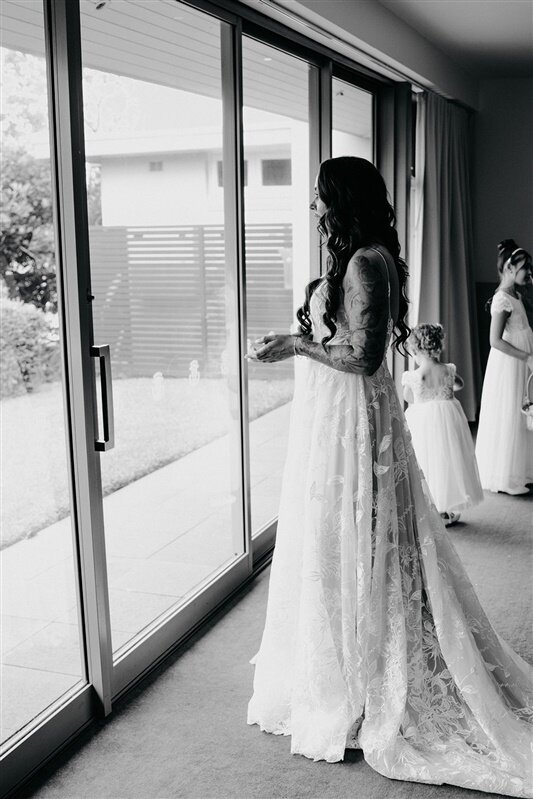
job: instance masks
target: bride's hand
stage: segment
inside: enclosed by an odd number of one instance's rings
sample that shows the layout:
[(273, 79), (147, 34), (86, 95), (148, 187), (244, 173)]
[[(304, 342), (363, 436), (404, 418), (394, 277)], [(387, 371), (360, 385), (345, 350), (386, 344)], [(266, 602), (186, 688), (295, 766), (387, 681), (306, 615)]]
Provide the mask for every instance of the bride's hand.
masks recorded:
[(248, 351), (244, 358), (250, 360), (259, 360), (256, 356), (257, 350), (261, 348), (265, 344), (273, 340), (276, 335), (273, 331), (269, 331), (269, 333), (259, 338), (255, 339), (253, 343), (249, 345)]
[(276, 334), (272, 331), (265, 336), (255, 341), (251, 350), (246, 357), (251, 360), (259, 361), (265, 363), (270, 363), (280, 361), (294, 356), (294, 336), (290, 335)]

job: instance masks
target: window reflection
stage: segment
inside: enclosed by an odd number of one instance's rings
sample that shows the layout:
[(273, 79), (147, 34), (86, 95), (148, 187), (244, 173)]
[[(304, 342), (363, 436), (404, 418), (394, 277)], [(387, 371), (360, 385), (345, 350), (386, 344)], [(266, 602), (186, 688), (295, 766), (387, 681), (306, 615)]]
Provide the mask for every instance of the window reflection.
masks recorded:
[(345, 156), (351, 156), (362, 157), (373, 162), (373, 96), (368, 92), (338, 79), (332, 79), (332, 157)]
[[(249, 176), (245, 197), (245, 212), (247, 335), (249, 343), (272, 329), (278, 332), (289, 332), (294, 320), (295, 310), (301, 303), (305, 286), (310, 279), (309, 154), (308, 90), (309, 68), (308, 64), (254, 40), (244, 38), (243, 47), (244, 144)], [(255, 535), (277, 516), (291, 400), (293, 391), (294, 363), (292, 359), (278, 364), (268, 365), (249, 362), (250, 449), (252, 530)]]

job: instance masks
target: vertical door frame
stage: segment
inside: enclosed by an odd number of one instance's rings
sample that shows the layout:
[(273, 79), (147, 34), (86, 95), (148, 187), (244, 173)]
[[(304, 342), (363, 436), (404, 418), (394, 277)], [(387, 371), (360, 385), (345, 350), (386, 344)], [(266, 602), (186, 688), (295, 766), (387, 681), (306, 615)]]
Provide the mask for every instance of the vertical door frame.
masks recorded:
[[(310, 198), (314, 197), (314, 181), (321, 162), (330, 158), (332, 153), (332, 82), (333, 66), (331, 60), (327, 60), (310, 73), (309, 121), (310, 127)], [(310, 226), (311, 250), (310, 280), (317, 278), (324, 273), (326, 266), (326, 253), (321, 246), (320, 235), (313, 222)]]
[(221, 20), (221, 65), (222, 73), (224, 208), (226, 282), (230, 282), (233, 289), (233, 319), (229, 320), (232, 328), (236, 330), (237, 351), (233, 353), (234, 359), (232, 369), (238, 380), (238, 406), (232, 409), (232, 418), (237, 417), (230, 435), (233, 441), (238, 434), (239, 440), (240, 466), (236, 471), (240, 477), (239, 505), (241, 510), (241, 532), (243, 536), (244, 550), (248, 557), (250, 573), (253, 567), (251, 507), (250, 449), (248, 424), (249, 412), (249, 401), (247, 363), (244, 357), (247, 351), (246, 328), (246, 277), (244, 203), (244, 162), (242, 100), (242, 26), (238, 18), (232, 23)]
[(96, 694), (100, 712), (106, 716), (111, 710), (111, 681), (112, 659), (110, 618), (104, 528), (100, 457), (94, 446), (98, 436), (94, 364), (89, 351), (93, 343), (92, 300), (90, 269), (83, 118), (82, 65), (79, 0), (45, 0), (45, 18), (50, 105), (51, 155), (56, 231), (56, 256), (60, 287), (65, 367), (65, 400), (69, 413), (70, 451), (72, 468), (71, 495), (76, 544), (78, 548), (80, 583), (80, 629), (84, 630), (88, 679)]
[[(309, 106), (308, 110), (309, 126), (309, 204), (314, 198), (314, 182), (320, 164), (323, 159), (322, 136), (323, 121), (321, 111), (321, 103), (322, 93), (321, 89), (322, 75), (322, 67), (310, 64), (308, 85), (309, 97)], [(318, 278), (321, 273), (321, 261), (320, 238), (316, 225), (311, 222), (309, 231), (310, 245), (310, 280)]]

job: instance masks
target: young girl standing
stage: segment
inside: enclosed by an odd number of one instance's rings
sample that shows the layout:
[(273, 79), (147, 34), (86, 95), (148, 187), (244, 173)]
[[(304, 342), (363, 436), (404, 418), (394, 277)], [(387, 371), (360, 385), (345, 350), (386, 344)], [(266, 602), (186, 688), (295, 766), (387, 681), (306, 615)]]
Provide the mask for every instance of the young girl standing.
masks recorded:
[(476, 447), (476, 453), (482, 487), (494, 492), (501, 491), (512, 495), (528, 493), (527, 483), (533, 483), (533, 432), (527, 430), (525, 418), (521, 411), (527, 377), (529, 369), (533, 370), (533, 335), (519, 291), (532, 280), (531, 256), (511, 239), (502, 241), (498, 246), (498, 269), (500, 276), (500, 284), (491, 301), (490, 351), (484, 380)]
[(420, 324), (414, 328), (408, 342), (408, 348), (418, 364), (419, 369), (405, 372), (402, 377), (404, 398), (411, 404), (405, 414), (411, 433), (416, 456), (425, 477), (437, 509), (448, 526), (459, 519), (460, 512), (483, 501), (483, 491), (480, 483), (473, 443), (467, 421), (460, 404), (454, 397), (454, 392), (463, 387), (463, 381), (456, 373), (456, 366), (452, 363), (444, 364), (439, 361), (445, 335), (440, 324)]

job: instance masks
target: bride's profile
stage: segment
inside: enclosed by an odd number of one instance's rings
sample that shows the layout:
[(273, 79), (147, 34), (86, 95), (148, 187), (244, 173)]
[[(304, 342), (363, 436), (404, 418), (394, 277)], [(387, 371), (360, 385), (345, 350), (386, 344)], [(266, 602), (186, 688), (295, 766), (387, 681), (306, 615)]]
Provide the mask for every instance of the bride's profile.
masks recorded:
[(327, 273), (307, 286), (304, 304), (298, 311), (299, 335), (268, 334), (256, 343), (247, 357), (265, 363), (296, 356), (296, 381), (265, 627), (255, 666), (254, 688), (247, 721), (270, 733), (291, 735), (291, 753), (329, 762), (342, 761), (346, 748), (361, 748), (366, 761), (381, 774), (394, 779), (459, 786), (518, 797), (533, 796), (532, 761), (533, 682), (531, 669), (494, 631), (481, 606), (426, 487), (414, 455), (400, 402), (386, 363), (388, 344), (401, 348), (408, 335), (406, 286), (407, 268), (401, 257), (394, 217), (383, 178), (371, 163), (358, 157), (329, 158), (320, 166), (313, 209), (328, 253)]

